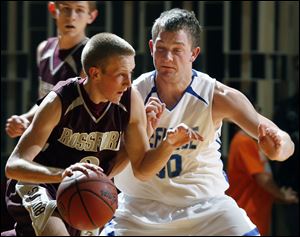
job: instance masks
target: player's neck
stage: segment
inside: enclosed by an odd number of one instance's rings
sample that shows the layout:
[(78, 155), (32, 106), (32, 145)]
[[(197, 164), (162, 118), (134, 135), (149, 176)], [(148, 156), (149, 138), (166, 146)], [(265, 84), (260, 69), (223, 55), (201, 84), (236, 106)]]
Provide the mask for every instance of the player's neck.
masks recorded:
[(89, 78), (88, 77), (86, 81), (85, 79), (83, 86), (86, 93), (91, 101), (92, 102), (95, 104), (104, 103), (108, 102), (108, 100), (101, 94), (99, 92), (96, 88), (95, 85), (90, 82), (91, 79)]
[(185, 74), (185, 76), (176, 75), (167, 77), (157, 74), (156, 81), (156, 85), (159, 91), (160, 89), (164, 91), (168, 90), (169, 91), (173, 94), (182, 94), (190, 84), (192, 79), (192, 74), (190, 75)]
[(171, 108), (178, 103), (178, 102), (182, 97), (185, 91), (190, 84), (192, 79), (191, 75), (186, 75), (183, 77), (178, 76), (170, 77), (165, 77), (158, 75), (157, 74), (156, 82), (157, 92), (162, 101), (166, 104), (167, 108)]
[(81, 35), (83, 36), (74, 37), (72, 38), (70, 37), (58, 36), (58, 45), (59, 49), (69, 49), (75, 46), (87, 38), (85, 35)]
[(188, 85), (180, 83), (174, 84), (167, 83), (163, 81), (159, 81), (158, 83), (157, 81), (157, 92), (160, 98), (166, 105), (169, 109), (175, 106), (182, 97)]

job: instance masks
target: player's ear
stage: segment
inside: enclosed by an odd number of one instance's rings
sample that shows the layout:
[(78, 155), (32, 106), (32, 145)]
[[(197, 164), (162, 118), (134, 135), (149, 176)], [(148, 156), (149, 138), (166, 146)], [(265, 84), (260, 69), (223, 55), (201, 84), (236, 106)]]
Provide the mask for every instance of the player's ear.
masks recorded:
[(201, 48), (199, 47), (197, 47), (192, 50), (192, 55), (190, 59), (191, 62), (194, 62), (200, 53), (201, 52)]
[(149, 46), (151, 54), (152, 56), (153, 54), (153, 40), (151, 40), (153, 39), (149, 40)]
[(98, 10), (93, 10), (93, 11), (89, 13), (90, 17), (89, 21), (88, 19), (88, 24), (94, 23), (93, 22), (96, 18), (98, 15)]
[(54, 2), (52, 1), (51, 0), (48, 4), (48, 10), (51, 15), (55, 18), (56, 16), (56, 7)]
[(89, 76), (92, 78), (98, 78), (96, 79), (100, 78), (101, 74), (101, 69), (97, 67), (93, 66), (94, 67), (90, 67), (88, 71), (89, 71)]

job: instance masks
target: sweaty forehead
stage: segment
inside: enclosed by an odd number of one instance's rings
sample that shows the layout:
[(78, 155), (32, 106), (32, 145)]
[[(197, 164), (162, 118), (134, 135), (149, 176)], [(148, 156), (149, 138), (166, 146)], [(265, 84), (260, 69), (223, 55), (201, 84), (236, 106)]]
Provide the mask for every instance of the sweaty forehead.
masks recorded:
[(188, 36), (185, 31), (181, 30), (179, 31), (163, 31), (158, 34), (156, 41), (162, 43), (183, 44), (189, 44), (190, 42)]
[(107, 62), (107, 65), (109, 65), (105, 68), (112, 70), (119, 71), (125, 70), (129, 70), (129, 71), (133, 70), (135, 66), (135, 62), (134, 55), (116, 55), (111, 57), (110, 57)]

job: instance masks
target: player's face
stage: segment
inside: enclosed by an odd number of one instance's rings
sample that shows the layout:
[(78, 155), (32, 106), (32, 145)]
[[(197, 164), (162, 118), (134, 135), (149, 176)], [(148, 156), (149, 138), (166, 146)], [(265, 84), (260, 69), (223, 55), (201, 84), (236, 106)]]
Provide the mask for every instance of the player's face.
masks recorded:
[(79, 35), (85, 35), (85, 29), (88, 23), (89, 25), (93, 20), (92, 16), (90, 12), (89, 5), (87, 1), (62, 1), (60, 2), (59, 2), (57, 7), (55, 17), (56, 17), (58, 30), (60, 35), (64, 36), (75, 37)]
[(185, 74), (186, 72), (190, 73), (194, 57), (192, 49), (191, 41), (183, 30), (176, 32), (160, 32), (154, 43), (152, 40), (149, 43), (151, 51), (153, 58), (154, 65), (157, 71), (159, 77), (169, 78), (174, 79), (178, 78)]
[(97, 85), (100, 92), (105, 99), (114, 103), (119, 103), (120, 100), (123, 94), (131, 85), (131, 79), (133, 70), (135, 66), (134, 56), (114, 56), (109, 58), (104, 73), (103, 70), (100, 74), (100, 79), (98, 85)]

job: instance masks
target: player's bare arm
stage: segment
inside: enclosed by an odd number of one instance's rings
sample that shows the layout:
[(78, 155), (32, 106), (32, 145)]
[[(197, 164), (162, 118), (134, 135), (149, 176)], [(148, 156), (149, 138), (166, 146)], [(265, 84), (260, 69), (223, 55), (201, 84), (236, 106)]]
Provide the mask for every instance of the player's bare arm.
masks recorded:
[[(56, 181), (61, 177), (58, 177), (62, 170), (51, 169), (45, 167), (34, 162), (33, 161), (34, 157), (41, 151), (45, 144), (52, 130), (58, 122), (60, 118), (61, 110), (61, 104), (60, 100), (54, 92), (51, 92), (45, 99), (40, 106), (32, 122), (28, 128), (24, 133), (20, 139), (17, 145), (9, 158), (7, 162), (6, 169), (6, 173), (7, 177), (28, 182), (34, 182), (36, 181), (41, 182), (52, 181)], [(31, 175), (34, 173), (36, 175)]]
[(298, 203), (298, 199), (297, 192), (295, 191), (290, 187), (288, 188), (284, 187), (280, 188), (276, 183), (273, 178), (271, 174), (266, 172), (261, 172), (263, 173), (257, 173), (253, 175), (253, 177), (258, 184), (260, 186), (274, 197), (277, 202), (286, 203)]
[[(154, 97), (150, 97), (147, 104), (145, 109), (147, 118), (147, 134), (149, 139), (153, 133), (153, 132), (157, 125), (159, 119), (165, 108), (165, 104), (161, 104), (158, 100), (158, 99)], [(117, 155), (115, 164), (111, 172), (108, 177), (112, 178), (119, 173), (126, 167), (129, 162), (128, 155), (125, 148), (124, 142), (121, 142), (121, 147)]]
[(236, 89), (229, 87), (219, 82), (216, 82), (213, 103), (213, 120), (217, 128), (223, 120), (228, 120), (236, 124), (253, 137), (257, 139), (262, 150), (269, 159), (281, 161), (286, 160), (294, 151), (294, 144), (287, 133), (278, 128), (272, 121), (261, 115), (257, 112), (246, 96)]
[(21, 137), (17, 145), (8, 160), (6, 166), (6, 176), (9, 178), (15, 179), (27, 182), (50, 183), (60, 182), (64, 176), (71, 175), (73, 170), (79, 170), (86, 173), (86, 169), (100, 169), (90, 164), (83, 164), (79, 163), (69, 167), (65, 170), (53, 167), (47, 167), (39, 164), (33, 161), (36, 156), (42, 149), (45, 145), (47, 140), (53, 129), (59, 121), (61, 116), (61, 101), (55, 92), (50, 92), (48, 96), (44, 100), (40, 106), (31, 124)]
[(129, 162), (128, 155), (126, 151), (125, 144), (124, 146), (124, 141), (121, 141), (121, 145), (120, 150), (119, 150), (115, 160), (115, 163), (111, 172), (109, 173), (108, 178), (110, 179), (117, 175), (118, 174), (127, 166)]
[(126, 148), (133, 170), (135, 176), (140, 180), (145, 181), (149, 179), (158, 172), (159, 172), (169, 159), (170, 156), (176, 148), (185, 144), (192, 140), (203, 140), (203, 138), (197, 133), (193, 131), (184, 124), (180, 124), (173, 129), (169, 129), (165, 138), (156, 149), (150, 149), (146, 130), (147, 122), (144, 105), (139, 93), (133, 88), (131, 99), (132, 104), (131, 109), (131, 116), (128, 128), (125, 134)]

